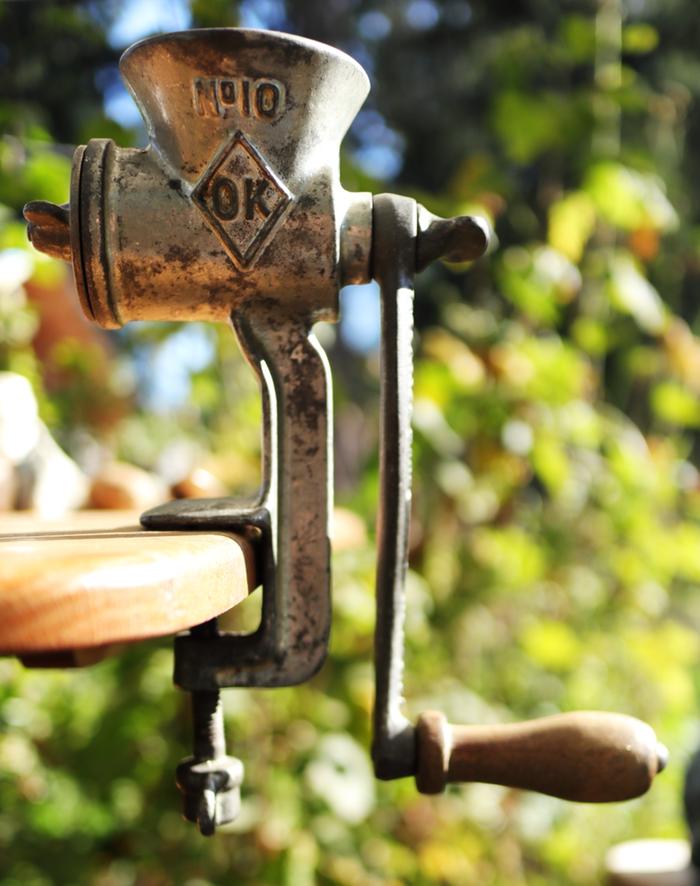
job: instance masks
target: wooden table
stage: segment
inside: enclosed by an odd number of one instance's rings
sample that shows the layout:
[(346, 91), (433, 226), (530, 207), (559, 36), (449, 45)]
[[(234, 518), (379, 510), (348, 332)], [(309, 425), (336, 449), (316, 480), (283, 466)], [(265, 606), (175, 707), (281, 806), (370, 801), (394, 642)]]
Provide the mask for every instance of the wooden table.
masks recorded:
[[(252, 549), (242, 537), (215, 532), (146, 532), (139, 527), (137, 513), (114, 511), (79, 512), (52, 522), (21, 512), (0, 515), (0, 654), (16, 654), (30, 663), (64, 664), (85, 663), (94, 657), (91, 651), (116, 644), (172, 634), (218, 616), (246, 598), (257, 584)], [(66, 652), (75, 660), (64, 661)]]

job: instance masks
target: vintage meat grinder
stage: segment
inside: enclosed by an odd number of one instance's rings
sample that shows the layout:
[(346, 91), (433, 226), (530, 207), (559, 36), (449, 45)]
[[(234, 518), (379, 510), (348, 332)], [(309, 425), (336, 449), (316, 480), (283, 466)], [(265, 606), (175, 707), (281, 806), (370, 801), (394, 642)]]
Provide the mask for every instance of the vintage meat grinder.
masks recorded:
[(437, 219), (411, 199), (390, 194), (348, 193), (339, 183), (339, 144), (368, 92), (368, 78), (357, 62), (331, 47), (282, 33), (216, 28), (157, 36), (133, 45), (121, 58), (121, 71), (144, 117), (150, 141), (145, 149), (121, 149), (108, 139), (95, 139), (75, 150), (69, 206), (33, 202), (25, 208), (31, 241), (42, 251), (71, 261), (84, 314), (104, 328), (115, 328), (133, 320), (230, 321), (262, 389), (264, 420), (263, 484), (257, 501), (243, 505), (228, 499), (172, 501), (141, 516), (145, 529), (236, 531), (253, 541), (262, 578), (262, 614), (259, 629), (244, 635), (221, 632), (212, 621), (175, 639), (175, 682), (193, 694), (194, 754), (177, 769), (186, 814), (206, 835), (238, 814), (243, 767), (225, 752), (219, 690), (225, 687), (279, 687), (305, 682), (319, 670), (326, 654), (331, 619), (329, 523), (332, 500), (330, 376), (326, 358), (310, 329), (317, 320), (337, 321), (339, 287), (376, 279), (381, 287), (381, 434), (375, 658), (376, 674), (373, 757), (379, 779), (415, 776), (419, 790), (436, 794), (450, 781), (487, 781), (545, 792), (562, 798), (594, 802), (628, 799), (646, 791), (666, 755), (649, 726), (626, 716), (591, 712), (567, 714), (501, 727), (451, 726), (440, 712), (422, 713), (415, 726), (402, 713), (404, 585), (411, 490), (412, 305), (415, 274), (436, 259), (471, 260), (484, 253), (488, 239), (481, 221), (471, 218)]

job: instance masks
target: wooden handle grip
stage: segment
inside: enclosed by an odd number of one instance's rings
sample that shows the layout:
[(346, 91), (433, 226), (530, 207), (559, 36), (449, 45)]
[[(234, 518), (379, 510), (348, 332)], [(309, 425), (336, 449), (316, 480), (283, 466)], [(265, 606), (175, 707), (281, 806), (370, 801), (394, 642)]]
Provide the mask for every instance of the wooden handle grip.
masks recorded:
[(419, 791), (430, 794), (442, 792), (447, 782), (484, 782), (535, 791), (568, 800), (583, 802), (610, 802), (631, 799), (647, 791), (657, 773), (664, 768), (667, 757), (666, 748), (658, 742), (652, 729), (647, 724), (626, 715), (598, 712), (579, 712), (556, 715), (521, 723), (491, 726), (452, 726), (440, 712), (426, 712), (419, 718), (416, 729), (417, 749), (416, 783)]

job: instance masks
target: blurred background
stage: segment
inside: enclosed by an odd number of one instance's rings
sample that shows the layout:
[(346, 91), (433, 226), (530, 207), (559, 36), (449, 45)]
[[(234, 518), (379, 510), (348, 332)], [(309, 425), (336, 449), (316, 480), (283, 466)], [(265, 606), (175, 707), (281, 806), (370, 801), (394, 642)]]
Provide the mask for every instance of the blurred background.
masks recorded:
[[(697, 468), (700, 416), (700, 320), (695, 293), (700, 282), (700, 20), (693, 0), (243, 0), (92, 0), (69, 2), (3, 0), (0, 11), (0, 368), (28, 379), (42, 420), (85, 477), (93, 477), (115, 460), (141, 468), (162, 487), (202, 469), (230, 492), (248, 491), (258, 473), (260, 408), (255, 383), (228, 328), (139, 323), (109, 335), (83, 324), (68, 267), (37, 254), (27, 244), (20, 209), (27, 199), (67, 200), (72, 151), (91, 137), (112, 137), (122, 146), (145, 144), (141, 121), (117, 74), (120, 51), (146, 34), (197, 26), (240, 25), (289, 31), (334, 44), (355, 57), (371, 75), (372, 93), (343, 145), (344, 187), (409, 194), (442, 215), (473, 212), (491, 219), (498, 248), (473, 266), (432, 266), (420, 279), (417, 303), (414, 508), (409, 583), (407, 697), (413, 714), (431, 703), (455, 722), (498, 722), (579, 708), (620, 710), (650, 721), (673, 755), (648, 797), (623, 805), (587, 807), (489, 786), (455, 787), (438, 800), (419, 796), (412, 783), (376, 784), (368, 758), (377, 462), (377, 287), (350, 287), (342, 293), (342, 323), (320, 330), (335, 374), (337, 500), (356, 516), (353, 546), (334, 557), (334, 630), (329, 661), (312, 683), (293, 690), (225, 692), (230, 747), (246, 764), (243, 812), (229, 831), (206, 841), (181, 819), (172, 768), (189, 750), (188, 700), (171, 684), (171, 642), (143, 643), (89, 669), (31, 672), (12, 659), (0, 659), (0, 881), (4, 886), (214, 884), (541, 884), (599, 884), (606, 847), (630, 837), (682, 836), (681, 792), (684, 767), (700, 740), (697, 673), (700, 650), (700, 485)], [(10, 396), (0, 407), (0, 422), (11, 428), (20, 408)]]

